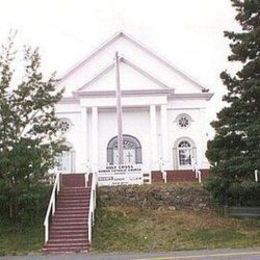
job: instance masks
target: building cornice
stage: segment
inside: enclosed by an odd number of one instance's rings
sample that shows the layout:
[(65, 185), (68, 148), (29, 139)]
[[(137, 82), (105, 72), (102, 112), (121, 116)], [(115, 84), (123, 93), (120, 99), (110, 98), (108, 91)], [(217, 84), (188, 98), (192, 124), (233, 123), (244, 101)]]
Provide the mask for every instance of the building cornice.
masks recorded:
[(70, 97), (64, 97), (57, 103), (60, 104), (75, 104), (80, 103), (79, 99), (74, 96)]
[(207, 101), (211, 99), (214, 94), (213, 93), (209, 93), (207, 92), (205, 93), (183, 93), (177, 94), (175, 93), (170, 95), (169, 98), (175, 100), (207, 100)]
[[(121, 92), (122, 96), (148, 96), (166, 95), (170, 95), (174, 93), (174, 89), (149, 89), (147, 90), (122, 90)], [(75, 99), (79, 99), (81, 97), (115, 97), (116, 95), (116, 91), (114, 90), (109, 90), (105, 91), (90, 91), (74, 92), (73, 94), (75, 98)]]
[[(214, 93), (174, 93), (174, 89), (149, 89), (147, 90), (122, 90), (122, 96), (125, 97), (131, 97), (136, 96), (134, 97), (156, 96), (160, 96), (164, 95), (168, 97), (169, 100), (205, 100), (207, 101), (211, 99)], [(107, 97), (111, 98), (116, 96), (116, 91), (110, 90), (106, 91), (92, 91), (74, 92), (72, 97), (63, 97), (59, 103), (57, 104), (78, 104), (80, 103), (80, 99), (85, 97), (90, 98), (102, 98)]]

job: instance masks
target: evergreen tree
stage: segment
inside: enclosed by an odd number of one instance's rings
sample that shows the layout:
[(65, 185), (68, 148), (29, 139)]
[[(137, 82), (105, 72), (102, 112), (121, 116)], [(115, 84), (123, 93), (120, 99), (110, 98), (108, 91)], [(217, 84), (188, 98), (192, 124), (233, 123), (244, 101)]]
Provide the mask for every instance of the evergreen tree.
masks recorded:
[(230, 48), (232, 53), (228, 58), (229, 61), (240, 62), (242, 68), (233, 76), (226, 72), (221, 72), (221, 78), (224, 84), (227, 88), (228, 92), (223, 98), (229, 105), (221, 110), (217, 115), (217, 120), (211, 123), (216, 132), (215, 138), (208, 142), (208, 150), (206, 154), (211, 164), (211, 176), (207, 184), (207, 188), (211, 191), (216, 200), (222, 203), (251, 205), (260, 204), (260, 185), (254, 182), (254, 172), (256, 168), (260, 171), (260, 0), (231, 0), (237, 12), (236, 19), (243, 29), (239, 32), (226, 32), (223, 34), (231, 40)]
[(61, 99), (63, 91), (57, 91), (55, 87), (55, 78), (53, 74), (49, 79), (45, 80), (40, 70), (40, 57), (37, 49), (25, 48), (24, 53), (24, 72), (19, 83), (15, 75), (14, 65), (16, 56), (13, 45), (13, 37), (10, 36), (7, 44), (3, 46), (3, 50), (0, 59), (0, 210), (9, 212), (10, 217), (17, 215), (20, 209), (22, 198), (28, 199), (28, 204), (31, 198), (27, 196), (30, 192), (38, 183), (39, 178), (55, 166), (57, 160), (57, 156), (65, 147), (62, 145), (63, 139), (59, 130), (59, 123), (55, 113), (55, 104)]

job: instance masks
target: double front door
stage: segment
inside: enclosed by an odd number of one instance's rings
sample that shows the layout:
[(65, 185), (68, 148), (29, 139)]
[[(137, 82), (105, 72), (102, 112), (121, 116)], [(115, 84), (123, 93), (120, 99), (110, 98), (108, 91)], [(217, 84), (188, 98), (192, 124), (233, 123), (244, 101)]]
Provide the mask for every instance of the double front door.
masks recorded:
[[(124, 164), (135, 164), (136, 160), (135, 150), (133, 149), (124, 149), (123, 152), (123, 160)], [(119, 164), (119, 156), (118, 149), (117, 149), (113, 150), (114, 165), (115, 164)]]

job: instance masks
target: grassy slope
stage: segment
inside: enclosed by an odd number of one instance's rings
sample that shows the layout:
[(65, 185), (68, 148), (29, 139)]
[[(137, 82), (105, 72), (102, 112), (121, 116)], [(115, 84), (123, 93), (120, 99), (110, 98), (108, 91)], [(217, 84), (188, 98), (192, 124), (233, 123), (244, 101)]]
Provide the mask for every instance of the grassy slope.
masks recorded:
[[(158, 251), (179, 250), (209, 248), (232, 247), (243, 247), (260, 246), (260, 219), (256, 220), (247, 220), (231, 219), (223, 217), (213, 212), (203, 211), (198, 212), (183, 210), (174, 211), (160, 210), (140, 210), (139, 208), (127, 207), (110, 207), (106, 208), (98, 208), (94, 236), (93, 251)], [(6, 255), (25, 254), (31, 252), (40, 252), (43, 244), (43, 234), (42, 219), (33, 224), (24, 227), (0, 219), (0, 255)]]
[(43, 230), (42, 223), (40, 222), (23, 227), (20, 225), (6, 221), (0, 220), (0, 255), (18, 255), (25, 254), (31, 252), (38, 252), (41, 250), (43, 243)]
[(197, 212), (184, 210), (180, 211), (175, 211), (141, 210), (137, 208), (125, 207), (109, 207), (107, 208), (98, 209), (98, 215), (95, 228), (93, 250), (100, 251), (160, 251), (210, 248), (231, 247), (243, 247), (260, 246), (260, 220), (248, 220), (230, 219), (213, 212), (201, 211)]

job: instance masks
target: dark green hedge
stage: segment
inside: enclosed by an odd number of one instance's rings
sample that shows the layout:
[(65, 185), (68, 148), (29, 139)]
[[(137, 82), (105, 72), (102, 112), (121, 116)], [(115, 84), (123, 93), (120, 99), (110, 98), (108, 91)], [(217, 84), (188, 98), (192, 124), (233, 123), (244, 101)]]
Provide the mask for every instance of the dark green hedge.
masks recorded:
[(245, 181), (239, 181), (227, 180), (229, 179), (224, 180), (220, 177), (212, 176), (207, 180), (206, 188), (210, 193), (215, 201), (220, 204), (224, 205), (235, 206), (260, 206), (260, 183), (249, 180)]

